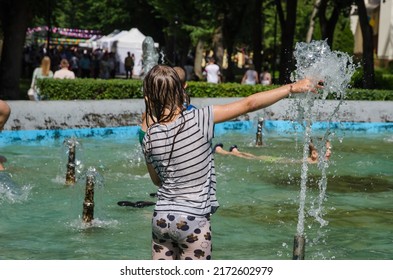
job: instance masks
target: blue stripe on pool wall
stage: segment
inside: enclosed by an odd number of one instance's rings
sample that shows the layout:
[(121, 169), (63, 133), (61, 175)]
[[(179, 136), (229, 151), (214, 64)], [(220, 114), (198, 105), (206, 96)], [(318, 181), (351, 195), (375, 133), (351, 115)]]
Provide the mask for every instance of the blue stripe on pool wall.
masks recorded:
[[(334, 130), (350, 132), (373, 133), (382, 133), (393, 132), (393, 123), (371, 123), (349, 122), (316, 122), (312, 124), (312, 131), (319, 131)], [(289, 121), (264, 121), (264, 128), (267, 130), (275, 130), (278, 132), (286, 132), (303, 131), (305, 127), (298, 123), (294, 123)]]
[[(348, 122), (316, 122), (312, 124), (312, 131), (325, 131), (329, 129), (331, 131), (342, 131), (354, 133), (367, 133), (371, 134), (376, 133), (393, 133), (393, 123), (386, 122), (382, 123), (370, 123)], [(249, 132), (256, 133), (257, 122), (253, 121), (238, 121), (234, 122), (228, 122), (217, 124), (215, 127), (215, 135), (221, 135), (228, 132), (251, 133)], [(263, 131), (267, 132), (284, 133), (304, 132), (305, 126), (297, 122), (274, 120), (275, 121), (268, 120), (263, 121)]]
[[(0, 143), (5, 144), (15, 142), (36, 142), (42, 144), (42, 141), (61, 141), (65, 139), (74, 137), (77, 138), (102, 137), (130, 138), (138, 137), (139, 126), (128, 126), (124, 127), (94, 128), (43, 130), (36, 130), (2, 131), (0, 134)], [(335, 122), (331, 123), (325, 122), (316, 122), (312, 124), (312, 131), (325, 131), (328, 129), (332, 131), (343, 131), (347, 132), (372, 134), (377, 133), (393, 133), (393, 123), (370, 123), (348, 122)], [(228, 133), (256, 133), (257, 122), (253, 121), (233, 121), (215, 124), (215, 136), (219, 136)], [(290, 121), (275, 121), (265, 120), (263, 124), (263, 132), (280, 133), (284, 133), (288, 134), (296, 132), (300, 132), (304, 130), (304, 126), (298, 123)]]
[(62, 141), (69, 138), (78, 138), (76, 139), (93, 137), (110, 138), (108, 137), (125, 138), (123, 139), (137, 137), (137, 133), (139, 129), (139, 126), (128, 126), (126, 127), (95, 128), (68, 129), (60, 130), (62, 129), (50, 130), (36, 130), (4, 131), (0, 133), (0, 143), (20, 142), (36, 142), (42, 144), (43, 141)]

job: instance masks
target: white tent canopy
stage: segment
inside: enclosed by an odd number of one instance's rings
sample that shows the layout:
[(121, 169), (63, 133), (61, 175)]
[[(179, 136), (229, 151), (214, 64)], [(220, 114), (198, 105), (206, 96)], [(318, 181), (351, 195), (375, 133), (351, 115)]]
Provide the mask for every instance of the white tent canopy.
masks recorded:
[(97, 42), (99, 39), (100, 38), (96, 35), (93, 35), (92, 37), (85, 42), (79, 43), (79, 47), (81, 47), (95, 49), (97, 48)]
[(128, 33), (118, 39), (117, 44), (117, 56), (119, 60), (119, 73), (124, 75), (125, 71), (124, 66), (124, 61), (127, 56), (128, 51), (129, 52), (134, 55), (135, 58), (134, 63), (134, 67), (133, 74), (138, 76), (141, 72), (142, 68), (142, 44), (146, 36), (140, 32), (137, 28), (133, 28), (128, 31)]
[(102, 37), (98, 40), (97, 41), (97, 47), (103, 50), (103, 51), (114, 52), (116, 51), (116, 42), (123, 36), (129, 32), (124, 30), (122, 31), (115, 30), (115, 31), (108, 35)]
[[(113, 30), (115, 31), (94, 41), (94, 47), (97, 48), (102, 49), (102, 51), (106, 51), (111, 52), (116, 54), (116, 58), (118, 62), (118, 74), (125, 75), (124, 61), (127, 56), (128, 52), (130, 52), (130, 54), (134, 54), (134, 64), (133, 75), (139, 76), (142, 70), (142, 46), (144, 39), (145, 41), (146, 36), (140, 32), (137, 28), (132, 28), (128, 31)], [(158, 47), (157, 42), (154, 46)]]

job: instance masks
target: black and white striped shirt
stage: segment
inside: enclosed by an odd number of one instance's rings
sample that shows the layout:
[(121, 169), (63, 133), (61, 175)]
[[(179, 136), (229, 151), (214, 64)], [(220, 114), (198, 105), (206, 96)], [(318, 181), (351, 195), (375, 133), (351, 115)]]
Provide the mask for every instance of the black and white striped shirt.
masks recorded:
[(155, 124), (148, 128), (147, 132), (143, 140), (142, 148), (147, 162), (153, 165), (162, 183), (157, 193), (158, 199), (155, 209), (157, 211), (204, 216), (211, 213), (211, 207), (218, 207), (218, 203), (216, 197), (216, 180), (212, 147), (212, 140), (214, 136), (214, 126), (212, 105), (207, 107), (183, 112), (183, 117), (180, 115), (174, 122), (166, 124)]

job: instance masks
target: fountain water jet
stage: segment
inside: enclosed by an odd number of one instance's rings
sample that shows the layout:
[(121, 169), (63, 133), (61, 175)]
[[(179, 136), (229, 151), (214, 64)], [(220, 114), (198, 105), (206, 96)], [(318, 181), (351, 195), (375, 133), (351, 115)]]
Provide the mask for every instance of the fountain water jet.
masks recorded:
[[(297, 232), (294, 241), (293, 259), (304, 259), (304, 249), (306, 241), (304, 234), (305, 206), (308, 170), (308, 147), (310, 143), (312, 134), (312, 130), (311, 126), (316, 115), (313, 110), (314, 105), (314, 101), (318, 98), (325, 100), (329, 94), (335, 94), (336, 98), (343, 101), (351, 78), (357, 66), (353, 62), (351, 57), (342, 52), (332, 52), (328, 46), (326, 41), (313, 41), (310, 43), (297, 43), (295, 49), (294, 55), (297, 62), (296, 66), (297, 70), (292, 74), (292, 80), (295, 81), (305, 78), (309, 78), (315, 83), (323, 81), (324, 85), (324, 89), (317, 94), (309, 92), (297, 96), (298, 106), (298, 122), (304, 126), (304, 135), (303, 156), (301, 174), (301, 185), (299, 199)], [(313, 212), (315, 218), (322, 226), (328, 223), (322, 219), (322, 205), (325, 195), (327, 183), (325, 170), (328, 164), (324, 164), (325, 162), (321, 157), (325, 153), (319, 153), (320, 158), (318, 166), (322, 171), (323, 178), (320, 182), (320, 191), (318, 203), (318, 209)], [(338, 110), (341, 103), (341, 101), (334, 110), (328, 119), (328, 123)], [(326, 141), (328, 130), (322, 140)]]
[(160, 61), (161, 59), (161, 64), (165, 64), (165, 54), (163, 50), (161, 50), (160, 53), (161, 58)]

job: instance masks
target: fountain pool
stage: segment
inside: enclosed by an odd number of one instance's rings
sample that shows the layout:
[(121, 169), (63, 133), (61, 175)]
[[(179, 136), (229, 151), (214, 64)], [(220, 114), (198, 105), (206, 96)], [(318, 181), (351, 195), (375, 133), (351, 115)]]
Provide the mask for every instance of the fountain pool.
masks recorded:
[[(46, 137), (31, 137), (34, 141), (22, 141), (19, 132), (4, 131), (1, 152), (8, 160), (6, 168), (16, 186), (8, 188), (6, 184), (0, 185), (0, 260), (141, 260), (150, 259), (150, 219), (153, 207), (135, 208), (116, 205), (118, 201), (154, 201), (150, 194), (156, 191), (148, 176), (136, 134), (138, 126), (106, 129), (71, 130), (45, 131)], [(218, 197), (221, 207), (212, 218), (213, 234), (213, 259), (257, 260), (261, 259), (284, 260), (291, 259), (298, 215), (302, 149), (302, 135), (295, 132), (263, 131), (264, 147), (255, 147), (256, 124), (248, 121), (236, 123), (230, 130), (224, 123), (217, 126), (215, 142), (222, 142), (225, 149), (236, 143), (242, 151), (283, 158), (284, 161), (271, 162), (216, 155), (216, 170), (218, 178)], [(376, 133), (352, 132), (337, 133), (332, 139), (333, 152), (327, 171), (327, 189), (323, 204), (323, 218), (328, 224), (322, 226), (311, 214), (319, 195), (318, 185), (321, 175), (316, 165), (310, 165), (308, 172), (305, 224), (304, 234), (306, 238), (305, 259), (328, 259), (351, 260), (367, 259), (388, 260), (393, 258), (393, 230), (391, 202), (393, 198), (393, 137), (390, 129)], [(82, 170), (93, 166), (99, 174), (95, 194), (95, 208), (93, 224), (89, 226), (82, 222), (82, 216), (85, 181), (81, 171), (74, 186), (66, 186), (65, 179), (67, 157), (63, 141), (74, 135), (80, 144), (76, 152)]]

